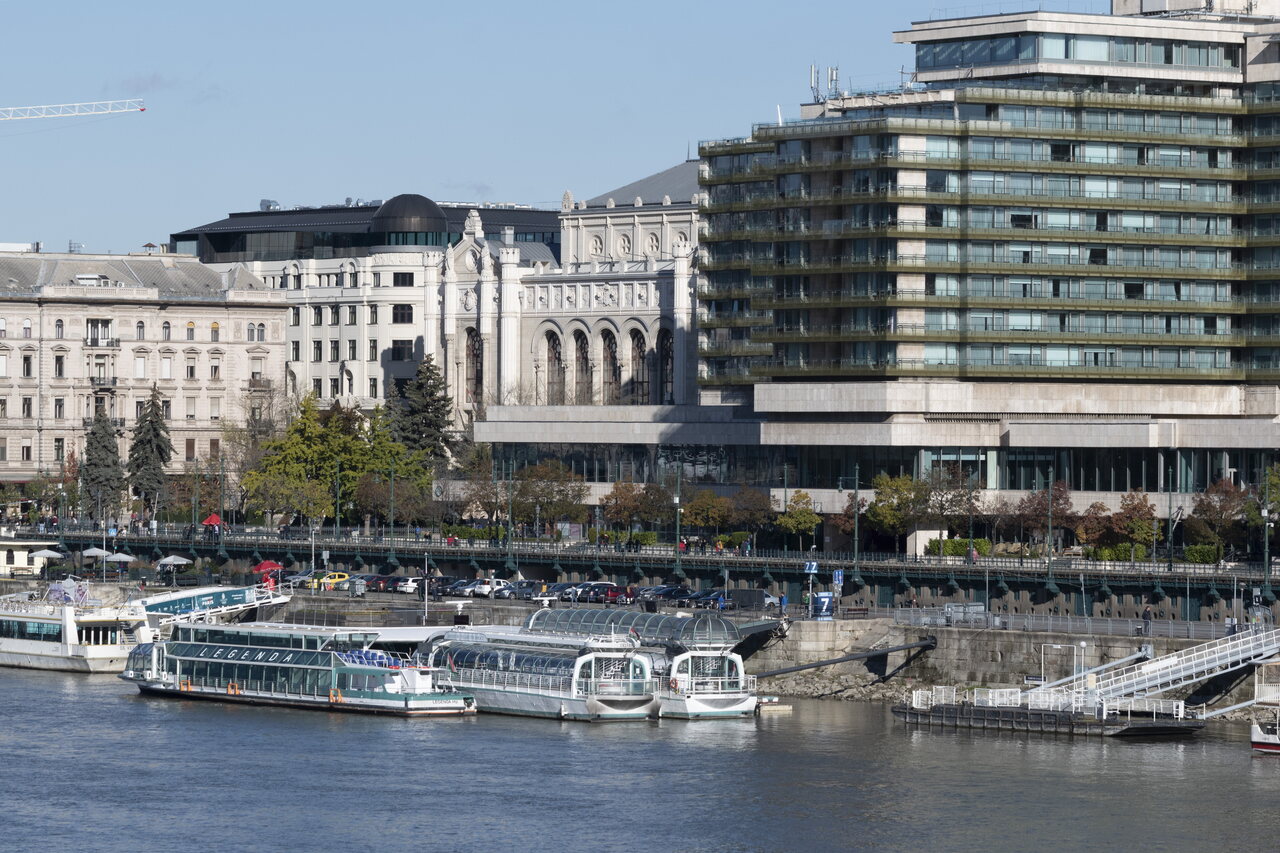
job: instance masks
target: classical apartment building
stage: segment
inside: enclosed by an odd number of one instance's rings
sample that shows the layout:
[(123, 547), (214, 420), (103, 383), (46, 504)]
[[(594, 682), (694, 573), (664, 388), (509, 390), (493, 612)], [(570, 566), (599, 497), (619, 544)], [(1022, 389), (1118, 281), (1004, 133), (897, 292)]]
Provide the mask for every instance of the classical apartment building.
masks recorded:
[[(893, 37), (917, 50), (914, 80), (893, 92), (817, 93), (796, 121), (756, 124), (745, 137), (703, 143), (697, 342), (701, 407), (656, 409), (643, 424), (607, 408), (589, 412), (553, 432), (561, 441), (536, 452), (571, 456), (602, 485), (636, 468), (618, 463), (656, 454), (703, 482), (807, 489), (827, 513), (842, 508), (849, 488), (879, 472), (923, 476), (958, 463), (979, 487), (1016, 497), (1055, 478), (1068, 482), (1081, 509), (1096, 500), (1115, 504), (1128, 489), (1178, 493), (1177, 504), (1221, 477), (1256, 483), (1280, 435), (1280, 0), (1204, 2), (1117, 0), (1110, 16), (1039, 11), (920, 22)], [(486, 435), (528, 453), (537, 427), (568, 416), (513, 407), (490, 410)]]
[(56, 472), (73, 450), (81, 459), (88, 425), (101, 410), (119, 427), (122, 458), (127, 450), (128, 434), (154, 384), (161, 393), (175, 451), (171, 470), (180, 471), (187, 460), (208, 460), (219, 456), (223, 424), (251, 419), (281, 387), (286, 309), (283, 297), (243, 271), (224, 276), (193, 259), (171, 255), (100, 255), (37, 253), (0, 253), (0, 470), (0, 480), (25, 481), (46, 472)]
[(429, 355), (442, 370), (455, 403), (458, 426), (465, 427), (491, 409), (506, 406), (648, 406), (689, 403), (694, 394), (695, 356), (688, 330), (692, 312), (692, 242), (697, 230), (698, 162), (692, 160), (594, 199), (578, 201), (566, 192), (560, 212), (507, 205), (454, 205), (407, 193), (378, 204), (243, 213), (171, 236), (171, 248), (194, 253), (215, 269), (258, 277), (287, 301), (285, 384), (291, 394), (314, 392), (324, 404), (333, 400), (367, 409), (379, 403)]

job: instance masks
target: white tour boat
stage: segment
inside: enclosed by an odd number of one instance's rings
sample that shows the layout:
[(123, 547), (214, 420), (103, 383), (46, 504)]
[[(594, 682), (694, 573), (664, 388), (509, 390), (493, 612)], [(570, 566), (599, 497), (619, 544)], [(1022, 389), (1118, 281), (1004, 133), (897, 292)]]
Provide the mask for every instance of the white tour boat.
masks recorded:
[[(149, 642), (153, 636), (145, 607), (137, 600), (110, 604), (92, 597), (89, 583), (73, 578), (48, 585), (43, 593), (29, 592), (0, 596), (0, 666), (97, 673), (122, 671), (131, 648), (140, 642)], [(121, 596), (119, 590), (99, 587), (92, 594)]]
[[(744, 631), (737, 625), (715, 612), (700, 612), (694, 615), (645, 613), (631, 609), (539, 609), (528, 618), (527, 631), (532, 634), (547, 632), (593, 636), (631, 636), (640, 644), (639, 654), (646, 658), (658, 685), (656, 716), (697, 719), (751, 716), (758, 704), (756, 678), (745, 673), (743, 658), (734, 649), (744, 638)], [(776, 630), (777, 622), (759, 623), (768, 630)]]
[(587, 721), (642, 720), (656, 712), (656, 689), (648, 657), (639, 653), (639, 642), (630, 635), (595, 637), (533, 633), (509, 626), (452, 629), (435, 641), (430, 653), (431, 661), (455, 687), (474, 695), (480, 711)]
[(370, 648), (379, 635), (375, 631), (265, 623), (216, 625), (194, 622), (178, 622), (168, 642), (140, 644), (130, 656), (121, 678), (136, 684), (143, 693), (234, 702), (388, 714), (400, 716), (456, 716), (476, 713), (476, 703), (472, 696), (438, 680), (438, 673), (420, 659)]
[(1259, 665), (1254, 671), (1254, 687), (1255, 709), (1251, 729), (1251, 748), (1258, 753), (1280, 754), (1280, 660)]

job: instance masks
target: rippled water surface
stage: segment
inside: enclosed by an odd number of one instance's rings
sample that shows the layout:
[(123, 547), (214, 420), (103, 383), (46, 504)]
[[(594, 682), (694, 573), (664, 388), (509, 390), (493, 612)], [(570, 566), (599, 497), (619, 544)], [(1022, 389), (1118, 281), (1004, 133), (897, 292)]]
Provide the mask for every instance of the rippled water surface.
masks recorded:
[(408, 720), (143, 697), (117, 678), (0, 669), (0, 764), (5, 780), (0, 849), (72, 851), (215, 850), (382, 851), (757, 851), (868, 849), (901, 850), (1276, 850), (1280, 758), (1251, 756), (1245, 726), (1220, 724), (1194, 740), (1149, 743), (909, 730), (894, 722), (883, 705), (796, 700), (793, 713), (740, 721), (583, 724), (484, 715), (464, 720)]

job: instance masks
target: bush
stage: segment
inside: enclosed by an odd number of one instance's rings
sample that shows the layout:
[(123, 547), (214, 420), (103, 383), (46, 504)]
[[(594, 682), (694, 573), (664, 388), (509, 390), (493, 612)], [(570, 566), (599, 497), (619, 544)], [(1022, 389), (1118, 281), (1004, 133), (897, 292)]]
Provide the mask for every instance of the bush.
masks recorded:
[(721, 542), (726, 549), (731, 549), (739, 547), (742, 543), (750, 539), (750, 532), (738, 531), (732, 533), (722, 534), (717, 537), (716, 541)]
[(654, 531), (641, 531), (631, 533), (627, 540), (628, 543), (641, 546), (652, 546), (657, 544), (658, 533)]
[(1124, 544), (1113, 546), (1101, 546), (1086, 548), (1083, 555), (1087, 559), (1110, 562), (1128, 562), (1132, 559), (1136, 561), (1145, 561), (1147, 557), (1147, 550), (1144, 544), (1136, 543), (1130, 550), (1130, 545)]
[[(926, 555), (938, 556), (940, 548), (943, 556), (954, 557), (964, 557), (968, 555), (969, 539), (957, 537), (945, 540), (931, 539), (926, 546)], [(989, 540), (976, 537), (973, 541), (973, 546), (980, 556), (989, 556), (992, 551), (992, 545)]]
[(465, 525), (451, 525), (447, 524), (442, 526), (442, 537), (452, 536), (462, 540), (489, 540), (494, 539), (505, 540), (506, 534), (506, 526), (492, 525), (484, 527), (473, 527)]
[(1184, 549), (1184, 560), (1190, 563), (1207, 564), (1211, 564), (1216, 562), (1218, 558), (1218, 550), (1216, 545), (1206, 544), (1190, 545)]

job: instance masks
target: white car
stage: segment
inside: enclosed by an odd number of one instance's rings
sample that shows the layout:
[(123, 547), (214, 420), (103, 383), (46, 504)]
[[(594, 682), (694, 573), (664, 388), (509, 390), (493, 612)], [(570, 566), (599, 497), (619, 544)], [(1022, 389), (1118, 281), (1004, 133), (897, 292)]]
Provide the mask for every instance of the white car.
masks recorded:
[(470, 597), (487, 597), (491, 598), (495, 592), (511, 585), (507, 580), (492, 578), (480, 578), (463, 588), (463, 595)]

